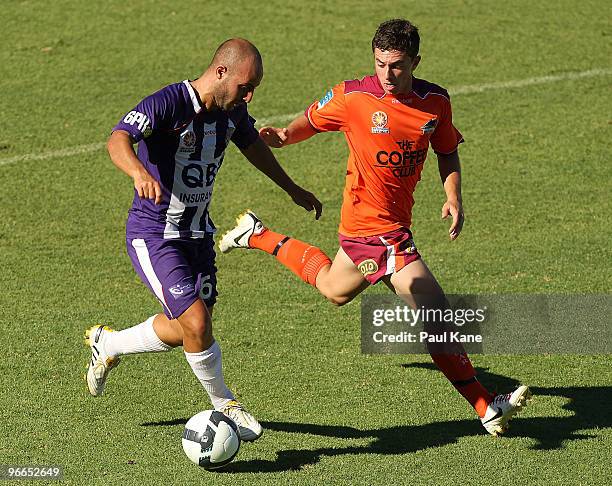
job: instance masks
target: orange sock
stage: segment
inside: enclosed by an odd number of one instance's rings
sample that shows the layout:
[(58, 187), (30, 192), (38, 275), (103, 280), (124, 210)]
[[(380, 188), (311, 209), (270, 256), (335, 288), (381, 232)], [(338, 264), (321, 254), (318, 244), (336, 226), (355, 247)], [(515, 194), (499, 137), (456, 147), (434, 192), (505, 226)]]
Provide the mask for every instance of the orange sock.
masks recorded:
[(288, 268), (305, 282), (316, 287), (316, 278), (320, 270), (327, 265), (331, 265), (331, 261), (319, 248), (281, 234), (266, 229), (261, 233), (252, 235), (249, 240), (249, 246), (252, 248), (257, 248), (275, 256), (279, 262)]
[(282, 234), (276, 233), (268, 229), (264, 229), (262, 233), (258, 234), (254, 234), (250, 236), (248, 243), (249, 247), (259, 249), (264, 251), (267, 253), (275, 255), (279, 251), (277, 250), (275, 251), (276, 246), (284, 240), (289, 238), (287, 236)]
[(475, 371), (467, 355), (468, 354), (431, 354), (432, 360), (461, 394), (474, 408), (480, 417), (484, 417), (488, 405), (492, 400), (494, 396), (477, 380)]

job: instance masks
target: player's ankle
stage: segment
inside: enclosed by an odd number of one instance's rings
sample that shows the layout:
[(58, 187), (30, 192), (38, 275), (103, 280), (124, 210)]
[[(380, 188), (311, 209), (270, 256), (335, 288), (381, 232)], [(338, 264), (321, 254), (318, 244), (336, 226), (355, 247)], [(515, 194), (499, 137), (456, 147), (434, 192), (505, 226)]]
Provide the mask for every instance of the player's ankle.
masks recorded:
[(268, 228), (264, 227), (259, 232), (255, 233), (255, 232), (249, 237), (248, 242), (248, 246), (253, 249), (257, 249), (259, 248), (257, 245), (258, 242), (264, 234), (268, 232)]

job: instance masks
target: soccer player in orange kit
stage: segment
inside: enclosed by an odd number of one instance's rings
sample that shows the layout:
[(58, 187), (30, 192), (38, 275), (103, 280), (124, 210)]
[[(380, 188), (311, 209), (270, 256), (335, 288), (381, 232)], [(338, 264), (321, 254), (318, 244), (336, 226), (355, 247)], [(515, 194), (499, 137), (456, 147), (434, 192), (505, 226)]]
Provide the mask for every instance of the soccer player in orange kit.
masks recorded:
[[(270, 230), (250, 210), (238, 218), (236, 227), (226, 234), (220, 242), (220, 250), (225, 253), (237, 248), (256, 248), (271, 254), (306, 282), (315, 287), (333, 304), (342, 305), (350, 301), (367, 287), (382, 280), (390, 289), (412, 306), (430, 308), (448, 305), (442, 289), (418, 253), (410, 231), (413, 196), (430, 144), (437, 156), (439, 170), (447, 199), (442, 208), (442, 218), (451, 216), (450, 239), (455, 240), (461, 232), (464, 219), (462, 206), (460, 164), (457, 148), (464, 139), (453, 124), (450, 98), (446, 90), (437, 85), (412, 76), (422, 57), (418, 56), (420, 39), (417, 27), (407, 20), (395, 19), (381, 23), (372, 41), (376, 75), (339, 83), (285, 128), (263, 127), (259, 134), (269, 146), (279, 148), (306, 140), (319, 132), (342, 131), (350, 149), (339, 231), (340, 246), (333, 263), (319, 248)], [(511, 417), (525, 405), (531, 394), (527, 386), (521, 386), (511, 393), (493, 396), (477, 379), (475, 371), (463, 348), (450, 352), (437, 352), (430, 349), (432, 359), (449, 380), (476, 410), (485, 429), (492, 435), (503, 434)]]

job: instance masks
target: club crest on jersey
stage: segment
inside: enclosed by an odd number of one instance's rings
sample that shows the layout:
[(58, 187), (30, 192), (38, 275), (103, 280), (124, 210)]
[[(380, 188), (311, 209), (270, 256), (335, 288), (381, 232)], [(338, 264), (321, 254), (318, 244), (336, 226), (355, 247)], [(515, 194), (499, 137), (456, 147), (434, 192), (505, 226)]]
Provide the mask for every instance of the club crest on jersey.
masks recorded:
[(435, 129), (437, 125), (437, 118), (433, 118), (424, 124), (421, 128), (423, 134), (431, 134)]
[(184, 153), (191, 153), (195, 151), (196, 136), (194, 132), (188, 129), (180, 134), (180, 145), (179, 152)]
[(329, 89), (322, 99), (320, 99), (317, 106), (317, 110), (321, 108), (326, 104), (333, 98), (334, 94), (332, 89)]
[(377, 111), (372, 114), (372, 122), (373, 126), (371, 128), (371, 132), (374, 134), (384, 134), (389, 133), (389, 128), (386, 126), (388, 122), (388, 118), (387, 114), (383, 111)]
[(366, 276), (374, 274), (378, 271), (379, 268), (377, 262), (373, 259), (367, 259), (362, 262), (357, 266), (358, 270), (362, 273), (363, 276)]

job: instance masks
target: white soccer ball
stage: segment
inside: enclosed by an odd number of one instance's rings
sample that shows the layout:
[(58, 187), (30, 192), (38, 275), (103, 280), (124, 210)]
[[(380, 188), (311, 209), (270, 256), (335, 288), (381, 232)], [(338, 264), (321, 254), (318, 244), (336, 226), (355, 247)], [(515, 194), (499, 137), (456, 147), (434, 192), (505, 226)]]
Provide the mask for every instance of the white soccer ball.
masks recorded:
[(183, 449), (189, 459), (194, 463), (208, 470), (212, 470), (220, 468), (231, 462), (238, 452), (241, 443), (238, 428), (234, 421), (221, 412), (213, 410), (206, 410), (195, 415), (189, 419), (185, 426), (182, 438)]

